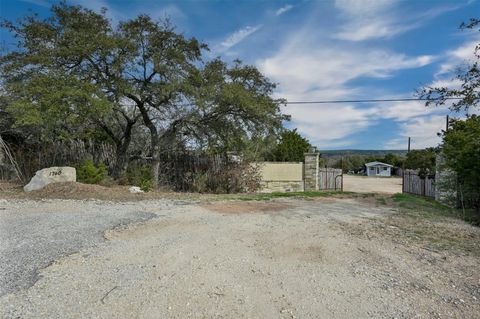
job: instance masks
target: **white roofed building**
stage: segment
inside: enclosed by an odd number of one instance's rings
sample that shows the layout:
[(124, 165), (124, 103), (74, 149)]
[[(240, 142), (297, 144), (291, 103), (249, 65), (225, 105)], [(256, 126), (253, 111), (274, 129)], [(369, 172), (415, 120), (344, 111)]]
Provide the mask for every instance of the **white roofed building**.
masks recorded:
[(391, 172), (393, 167), (393, 165), (388, 164), (376, 161), (372, 162), (370, 162), (365, 164), (366, 170), (366, 175), (369, 176), (387, 176), (387, 177), (391, 176)]

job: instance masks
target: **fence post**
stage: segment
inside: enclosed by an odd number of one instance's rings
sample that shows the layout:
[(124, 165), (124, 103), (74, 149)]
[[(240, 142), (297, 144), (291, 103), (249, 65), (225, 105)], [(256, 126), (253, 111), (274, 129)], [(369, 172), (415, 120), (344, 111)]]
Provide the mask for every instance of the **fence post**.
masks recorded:
[(421, 181), (423, 181), (422, 196), (425, 196), (426, 194), (426, 179), (428, 178), (426, 175), (425, 178)]
[(341, 191), (342, 193), (344, 189), (343, 178), (343, 173), (344, 175), (343, 170), (342, 168), (341, 175)]

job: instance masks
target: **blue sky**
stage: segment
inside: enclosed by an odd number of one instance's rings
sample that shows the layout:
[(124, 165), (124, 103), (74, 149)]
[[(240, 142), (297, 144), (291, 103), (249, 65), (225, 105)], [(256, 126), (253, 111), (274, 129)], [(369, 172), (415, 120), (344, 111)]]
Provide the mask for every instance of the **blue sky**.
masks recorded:
[[(92, 9), (108, 8), (108, 16), (114, 23), (146, 12), (156, 19), (169, 16), (179, 31), (188, 36), (194, 36), (211, 46), (206, 58), (220, 56), (229, 62), (237, 58), (256, 66), (279, 86), (274, 96), (294, 101), (371, 99), (412, 97), (416, 89), (422, 86), (435, 84), (455, 86), (451, 71), (473, 58), (474, 45), (480, 41), (479, 32), (458, 30), (460, 23), (480, 14), (480, 2), (475, 0), (367, 0), (283, 1), (205, 1), (103, 0), (70, 0), (71, 4), (79, 4)], [(427, 108), (419, 101), (408, 102), (288, 105), (283, 110), (293, 118), (286, 126), (295, 127), (320, 149), (404, 149), (409, 135), (414, 149), (438, 145), (436, 133), (444, 127), (447, 110), (443, 108)], [(49, 14), (50, 0), (0, 0), (1, 17), (12, 20), (34, 11), (45, 17)], [(8, 47), (13, 43), (11, 37), (2, 30), (2, 44)]]

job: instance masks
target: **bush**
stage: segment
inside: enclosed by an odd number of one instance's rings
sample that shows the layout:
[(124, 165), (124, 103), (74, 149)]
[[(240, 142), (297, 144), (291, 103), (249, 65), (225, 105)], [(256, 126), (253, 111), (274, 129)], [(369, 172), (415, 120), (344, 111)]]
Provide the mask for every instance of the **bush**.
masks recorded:
[(201, 193), (204, 193), (209, 191), (208, 183), (209, 181), (209, 177), (207, 173), (203, 172), (198, 172), (200, 173), (195, 174), (193, 178), (193, 191)]
[(126, 177), (128, 184), (138, 186), (144, 191), (147, 192), (153, 189), (153, 179), (151, 175), (151, 169), (149, 165), (141, 164), (130, 164), (127, 171)]
[(230, 162), (218, 170), (209, 170), (201, 172), (197, 172), (194, 176), (192, 186), (193, 191), (203, 193), (231, 193), (254, 192), (260, 188), (260, 183), (261, 177), (259, 171), (259, 167), (248, 162)]
[(92, 160), (85, 160), (82, 164), (76, 167), (77, 181), (82, 183), (91, 184), (98, 184), (108, 176), (107, 168), (103, 163), (99, 163), (97, 167)]
[(142, 191), (147, 192), (151, 191), (153, 188), (153, 181), (150, 179), (143, 179), (139, 185), (139, 186)]

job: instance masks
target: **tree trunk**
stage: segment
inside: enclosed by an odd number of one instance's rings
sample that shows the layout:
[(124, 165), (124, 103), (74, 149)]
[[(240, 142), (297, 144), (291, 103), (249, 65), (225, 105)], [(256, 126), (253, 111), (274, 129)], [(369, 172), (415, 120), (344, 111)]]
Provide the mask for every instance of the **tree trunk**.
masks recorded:
[(116, 162), (113, 168), (112, 175), (113, 178), (117, 180), (118, 179), (126, 172), (128, 165), (128, 160), (127, 149), (122, 144), (121, 146), (117, 145), (116, 152)]
[(160, 157), (160, 148), (158, 140), (157, 140), (151, 143), (152, 151), (152, 156), (151, 171), (153, 186), (157, 190), (159, 185)]
[(151, 169), (152, 179), (154, 189), (158, 189), (159, 185), (159, 177), (160, 159), (156, 156), (154, 156), (152, 160), (152, 165)]
[(119, 179), (126, 170), (128, 166), (128, 149), (130, 145), (131, 141), (132, 133), (132, 129), (136, 121), (128, 121), (126, 126), (124, 132), (123, 138), (117, 142), (116, 147), (116, 163), (113, 170), (112, 174), (115, 179)]
[(160, 140), (157, 128), (152, 120), (149, 116), (148, 110), (145, 106), (145, 102), (136, 97), (132, 95), (128, 95), (129, 98), (136, 102), (137, 107), (140, 111), (144, 123), (149, 130), (150, 131), (152, 159), (152, 163), (151, 172), (153, 185), (154, 189), (158, 189), (159, 179), (160, 153), (159, 140)]

